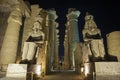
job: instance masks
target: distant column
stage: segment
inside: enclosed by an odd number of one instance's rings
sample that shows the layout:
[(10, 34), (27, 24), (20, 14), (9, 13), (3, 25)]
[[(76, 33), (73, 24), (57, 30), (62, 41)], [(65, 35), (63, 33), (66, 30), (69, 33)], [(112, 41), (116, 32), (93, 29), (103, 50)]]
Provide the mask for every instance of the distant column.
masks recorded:
[(14, 63), (16, 59), (17, 50), (18, 42), (19, 35), (20, 27), (22, 24), (22, 12), (19, 5), (18, 5), (14, 6), (14, 7), (8, 19), (8, 24), (5, 35), (3, 43), (1, 50), (1, 55), (0, 60), (1, 58), (1, 64), (5, 64)]
[(71, 67), (72, 69), (75, 68), (74, 54), (74, 52), (76, 48), (76, 43), (79, 42), (79, 38), (78, 27), (78, 18), (80, 14), (80, 11), (77, 10), (73, 8), (71, 8), (68, 10), (67, 19), (67, 24), (69, 28), (69, 44), (68, 42), (69, 46), (69, 50), (70, 48), (69, 52), (71, 56), (71, 60), (70, 58), (71, 62)]

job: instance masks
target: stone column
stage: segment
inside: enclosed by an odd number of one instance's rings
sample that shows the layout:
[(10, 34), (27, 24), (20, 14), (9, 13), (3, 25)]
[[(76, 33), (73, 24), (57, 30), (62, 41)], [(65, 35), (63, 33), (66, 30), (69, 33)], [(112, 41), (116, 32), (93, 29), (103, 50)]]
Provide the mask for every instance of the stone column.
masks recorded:
[(22, 12), (19, 5), (15, 5), (12, 11), (11, 12), (11, 13), (8, 19), (8, 24), (5, 35), (3, 43), (1, 50), (1, 52), (0, 56), (1, 54), (0, 58), (1, 64), (5, 65), (4, 64), (14, 63), (16, 59), (17, 50), (18, 42), (19, 35), (20, 27), (22, 24)]
[(55, 21), (57, 18), (56, 11), (54, 10), (49, 10), (48, 13), (47, 17), (47, 21), (46, 25), (48, 25), (49, 29), (49, 36), (48, 49), (49, 51), (47, 57), (47, 67), (48, 73), (50, 72), (49, 69), (50, 71), (53, 66), (53, 62), (54, 50), (54, 44), (55, 46), (54, 41), (54, 37), (55, 33), (54, 35), (55, 26), (56, 22)]
[(56, 29), (55, 32), (55, 38), (54, 45), (55, 43), (54, 52), (54, 69), (57, 70), (58, 70), (59, 65), (58, 67), (59, 64), (59, 62), (58, 59), (59, 61), (58, 55), (58, 51), (59, 41), (58, 36), (59, 38), (58, 32), (59, 34), (59, 30)]
[(69, 50), (68, 47), (68, 37), (67, 33), (68, 35), (68, 30), (65, 31), (64, 46), (64, 69), (70, 69), (70, 56), (68, 50)]
[(70, 47), (68, 48), (70, 48), (69, 52), (71, 56), (71, 60), (70, 58), (71, 62), (71, 68), (73, 69), (75, 67), (74, 54), (74, 50), (75, 52), (77, 42), (79, 42), (79, 38), (78, 27), (78, 22), (77, 18), (79, 17), (80, 13), (80, 11), (70, 8), (67, 15), (67, 24), (68, 26), (70, 31), (69, 32), (69, 43)]

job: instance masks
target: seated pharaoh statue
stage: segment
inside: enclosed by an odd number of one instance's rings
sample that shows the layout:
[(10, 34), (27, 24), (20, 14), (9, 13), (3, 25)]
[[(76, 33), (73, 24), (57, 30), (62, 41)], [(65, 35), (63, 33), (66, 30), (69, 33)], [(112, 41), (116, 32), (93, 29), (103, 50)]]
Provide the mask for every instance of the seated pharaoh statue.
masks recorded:
[(25, 43), (24, 41), (23, 51), (22, 55), (22, 59), (21, 63), (26, 63), (32, 61), (36, 55), (37, 49), (37, 47), (41, 47), (41, 46), (44, 42), (45, 35), (44, 34), (41, 30), (42, 30), (41, 23), (40, 25), (41, 22), (37, 20), (37, 22), (36, 20), (33, 26), (32, 30), (29, 34), (28, 32), (28, 37), (26, 41)]
[(89, 46), (90, 50), (88, 51), (92, 51), (89, 53), (92, 53), (92, 57), (95, 58), (104, 59), (105, 54), (103, 42), (103, 39), (102, 39), (100, 30), (98, 29), (96, 24), (93, 19), (93, 16), (87, 13), (85, 17), (85, 25), (83, 31), (82, 30), (84, 42), (87, 42)]

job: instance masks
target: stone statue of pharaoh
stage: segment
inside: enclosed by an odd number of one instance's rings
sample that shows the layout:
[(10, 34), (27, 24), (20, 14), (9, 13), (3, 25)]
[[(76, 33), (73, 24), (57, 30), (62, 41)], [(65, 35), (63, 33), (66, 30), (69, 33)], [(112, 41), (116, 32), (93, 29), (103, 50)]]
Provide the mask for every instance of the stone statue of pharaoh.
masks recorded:
[(43, 44), (44, 42), (45, 36), (43, 32), (41, 31), (42, 29), (40, 22), (38, 20), (36, 21), (35, 22), (33, 26), (32, 31), (33, 32), (28, 33), (28, 37), (26, 41), (27, 42), (24, 42), (23, 52), (22, 56), (22, 60), (28, 60), (29, 61), (33, 59), (36, 53), (37, 48), (39, 44)]
[(95, 58), (101, 57), (99, 58), (104, 58), (105, 52), (104, 50), (103, 39), (102, 39), (100, 30), (98, 29), (96, 24), (93, 19), (93, 16), (89, 14), (88, 13), (85, 17), (85, 24), (83, 32), (82, 30), (83, 36), (84, 41), (89, 43), (90, 48), (91, 52)]

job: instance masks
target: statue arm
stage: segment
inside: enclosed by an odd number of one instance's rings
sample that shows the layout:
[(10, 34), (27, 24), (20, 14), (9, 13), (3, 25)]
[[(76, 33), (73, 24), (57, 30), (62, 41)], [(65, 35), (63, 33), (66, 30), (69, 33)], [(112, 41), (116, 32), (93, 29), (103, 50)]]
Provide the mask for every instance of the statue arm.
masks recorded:
[(98, 28), (98, 33), (101, 37), (101, 32)]
[(85, 36), (86, 30), (84, 30), (82, 31), (83, 37), (84, 40)]
[(30, 32), (29, 32), (26, 38), (26, 42), (28, 40), (32, 33)]
[(43, 42), (45, 39), (45, 35), (46, 34), (42, 33), (43, 38)]
[(82, 32), (83, 34), (83, 39), (84, 41), (88, 41), (89, 40), (86, 36), (86, 35), (88, 31), (84, 29)]
[(101, 37), (101, 32), (98, 28), (97, 30), (97, 34)]

